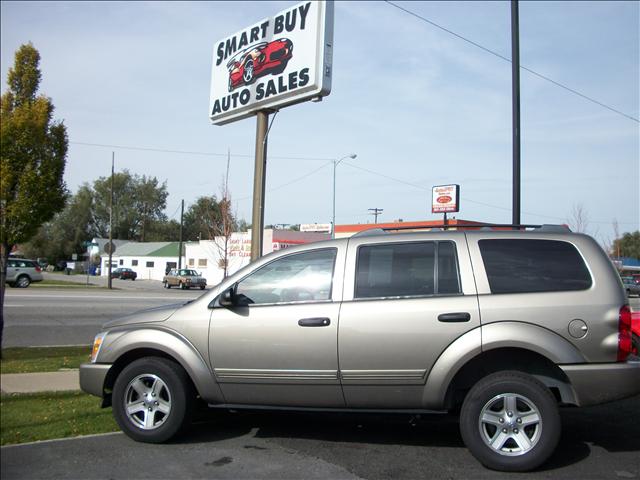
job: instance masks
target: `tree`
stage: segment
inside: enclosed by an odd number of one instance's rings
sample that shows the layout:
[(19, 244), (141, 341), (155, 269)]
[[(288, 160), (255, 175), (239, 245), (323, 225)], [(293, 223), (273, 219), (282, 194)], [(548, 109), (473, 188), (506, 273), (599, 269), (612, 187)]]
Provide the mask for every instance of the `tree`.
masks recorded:
[(640, 231), (636, 231), (632, 233), (628, 232), (623, 234), (622, 237), (616, 238), (613, 243), (612, 253), (616, 256), (621, 257), (628, 257), (640, 259)]
[(53, 120), (54, 105), (45, 95), (37, 95), (42, 73), (39, 68), (40, 54), (31, 44), (25, 44), (16, 51), (14, 65), (8, 72), (8, 89), (0, 99), (0, 169), (2, 173), (0, 183), (0, 348), (2, 343), (2, 334), (4, 323), (3, 311), (7, 260), (9, 254), (16, 244), (27, 241), (43, 223), (49, 220), (66, 205), (67, 191), (63, 180), (68, 144), (66, 128), (62, 122)]
[[(167, 220), (164, 211), (168, 195), (166, 182), (160, 184), (156, 177), (139, 176), (126, 170), (114, 174), (113, 228), (114, 238), (126, 240), (136, 240), (145, 241), (150, 226)], [(111, 193), (111, 177), (100, 177), (93, 184), (94, 207), (92, 220), (94, 229), (99, 236), (107, 237), (109, 230), (109, 201)]]
[(70, 259), (73, 253), (81, 254), (85, 252), (84, 242), (96, 236), (92, 226), (93, 195), (89, 186), (85, 183), (69, 201), (65, 209), (55, 215), (52, 220), (42, 225), (30, 241), (20, 247), (28, 258), (45, 257), (51, 265), (61, 259)]
[(569, 218), (567, 222), (572, 231), (579, 233), (586, 233), (589, 225), (589, 217), (583, 204), (574, 204), (571, 210)]
[(184, 215), (183, 224), (184, 224), (183, 233), (184, 240), (213, 240), (216, 230), (219, 230), (222, 220), (220, 205), (215, 195), (211, 196), (204, 196), (197, 198), (196, 202), (189, 206)]

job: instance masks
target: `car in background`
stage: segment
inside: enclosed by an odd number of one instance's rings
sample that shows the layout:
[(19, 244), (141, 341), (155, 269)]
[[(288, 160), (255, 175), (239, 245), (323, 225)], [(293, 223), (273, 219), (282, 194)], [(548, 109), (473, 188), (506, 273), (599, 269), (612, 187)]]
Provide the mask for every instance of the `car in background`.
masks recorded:
[(163, 286), (168, 289), (174, 286), (176, 286), (182, 289), (199, 288), (203, 291), (206, 287), (206, 279), (198, 274), (195, 270), (189, 269), (172, 269), (163, 279)]
[(7, 273), (5, 282), (11, 287), (24, 288), (28, 287), (32, 282), (39, 282), (43, 280), (42, 270), (36, 261), (27, 259), (15, 258), (9, 258), (7, 261)]
[(111, 278), (123, 279), (124, 280), (129, 279), (135, 281), (137, 277), (137, 273), (129, 268), (117, 268), (111, 272)]
[(633, 277), (629, 276), (630, 277), (622, 277), (623, 286), (628, 296), (636, 295), (640, 297), (640, 284), (636, 282)]

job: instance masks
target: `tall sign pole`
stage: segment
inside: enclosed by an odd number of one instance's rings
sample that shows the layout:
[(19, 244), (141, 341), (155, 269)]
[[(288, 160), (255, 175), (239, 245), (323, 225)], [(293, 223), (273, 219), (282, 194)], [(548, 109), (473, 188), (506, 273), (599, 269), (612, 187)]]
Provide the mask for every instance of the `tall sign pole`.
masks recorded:
[(267, 145), (268, 123), (269, 112), (264, 110), (257, 113), (256, 143), (255, 154), (254, 177), (253, 200), (251, 239), (251, 261), (254, 261), (261, 257), (263, 249), (264, 216), (265, 198), (266, 159)]
[(213, 48), (209, 110), (209, 119), (215, 125), (223, 125), (256, 115), (257, 119), (251, 243), (251, 260), (255, 261), (262, 256), (265, 204), (266, 158), (269, 115), (285, 107), (308, 101), (319, 101), (330, 93), (333, 74), (333, 31), (334, 9), (333, 0), (304, 1), (245, 27), (241, 30), (216, 42)]
[(517, 225), (521, 224), (520, 212), (521, 210), (521, 181), (520, 158), (521, 149), (520, 122), (520, 93), (519, 28), (519, 19), (518, 0), (511, 0), (511, 26), (512, 48), (512, 147), (513, 151), (512, 158), (513, 165), (512, 180), (512, 224)]
[(112, 269), (113, 237), (112, 233), (113, 229), (113, 208), (114, 186), (114, 152), (112, 152), (112, 160), (110, 194), (109, 217), (109, 242), (108, 246), (109, 250), (108, 252), (109, 256), (108, 273), (108, 289), (112, 289)]
[(179, 233), (179, 240), (178, 263), (178, 269), (181, 269), (182, 265), (181, 261), (182, 261), (183, 238), (183, 227), (184, 205), (184, 199), (182, 199), (181, 206), (180, 228)]

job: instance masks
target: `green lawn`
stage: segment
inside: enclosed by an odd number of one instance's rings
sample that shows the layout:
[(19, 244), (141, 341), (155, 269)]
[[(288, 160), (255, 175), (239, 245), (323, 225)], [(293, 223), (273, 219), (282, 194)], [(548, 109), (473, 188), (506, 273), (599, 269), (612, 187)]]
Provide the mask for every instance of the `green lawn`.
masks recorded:
[(3, 395), (0, 399), (0, 444), (4, 445), (51, 439), (117, 431), (118, 427), (113, 418), (111, 408), (101, 409), (99, 398), (80, 392), (46, 392), (48, 393)]
[(2, 351), (2, 359), (0, 363), (0, 370), (1, 374), (18, 373), (47, 372), (63, 369), (78, 368), (80, 364), (88, 361), (91, 351), (91, 346), (77, 346), (73, 347), (24, 347), (4, 348)]

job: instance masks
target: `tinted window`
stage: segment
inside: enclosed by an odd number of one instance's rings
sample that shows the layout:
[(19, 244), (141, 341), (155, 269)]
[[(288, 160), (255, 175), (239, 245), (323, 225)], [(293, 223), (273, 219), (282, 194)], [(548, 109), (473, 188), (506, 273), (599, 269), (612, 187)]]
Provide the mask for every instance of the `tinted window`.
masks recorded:
[(574, 246), (567, 242), (544, 240), (495, 239), (478, 241), (492, 293), (511, 293), (565, 291), (571, 291), (588, 289), (592, 285), (591, 277), (583, 259)]
[(355, 298), (364, 298), (404, 296), (418, 296), (456, 293), (460, 292), (459, 279), (455, 247), (452, 242), (417, 242), (413, 243), (361, 246), (358, 251)]
[(266, 265), (239, 282), (236, 292), (237, 295), (244, 295), (249, 303), (258, 304), (283, 303), (305, 301), (325, 301), (331, 299), (331, 289), (336, 253), (336, 249), (324, 249), (299, 254), (295, 254), (280, 258)]

